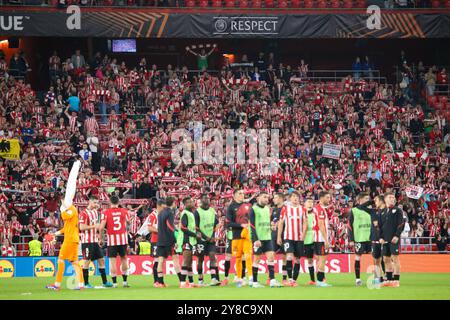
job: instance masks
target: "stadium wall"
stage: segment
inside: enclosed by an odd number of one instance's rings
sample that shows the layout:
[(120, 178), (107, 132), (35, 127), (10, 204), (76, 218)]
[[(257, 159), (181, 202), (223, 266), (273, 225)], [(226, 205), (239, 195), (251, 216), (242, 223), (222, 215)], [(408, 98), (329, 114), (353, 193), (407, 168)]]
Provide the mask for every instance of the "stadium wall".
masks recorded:
[[(15, 277), (51, 277), (55, 276), (57, 261), (57, 257), (19, 257), (9, 258), (3, 257), (0, 260), (0, 278)], [(435, 273), (450, 273), (450, 255), (446, 254), (404, 254), (400, 256), (402, 272)], [(354, 255), (346, 254), (329, 254), (326, 266), (326, 272), (335, 273), (346, 273), (353, 272)], [(130, 275), (152, 275), (153, 260), (147, 256), (129, 256)], [(369, 270), (372, 259), (368, 256), (363, 259), (361, 271)], [(170, 259), (165, 265), (165, 271), (169, 274), (175, 274), (173, 263)], [(224, 270), (225, 255), (218, 255), (219, 271), (223, 274)], [(90, 275), (99, 275), (97, 263), (91, 263), (90, 270)], [(307, 262), (303, 257), (301, 263), (301, 273), (308, 273)], [(68, 262), (66, 265), (65, 276), (73, 275), (73, 268)], [(280, 273), (282, 262), (278, 256), (275, 266), (276, 272)], [(267, 272), (265, 261), (261, 261), (260, 272)], [(204, 273), (209, 273), (209, 260), (204, 267)], [(232, 260), (232, 267), (230, 272), (234, 274), (234, 263)], [(109, 262), (106, 258), (106, 267), (109, 271)], [(194, 270), (196, 270), (196, 261), (194, 261)], [(118, 270), (120, 270), (119, 262), (118, 265)]]

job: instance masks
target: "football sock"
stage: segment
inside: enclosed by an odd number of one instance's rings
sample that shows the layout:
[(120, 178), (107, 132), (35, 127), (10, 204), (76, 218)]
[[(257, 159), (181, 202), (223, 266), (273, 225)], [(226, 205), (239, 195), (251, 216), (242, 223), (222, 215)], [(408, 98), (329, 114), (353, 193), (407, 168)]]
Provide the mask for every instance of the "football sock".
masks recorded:
[(197, 269), (198, 271), (198, 277), (199, 281), (203, 281), (203, 269), (200, 265)]
[(259, 280), (257, 279), (258, 277), (258, 265), (252, 267), (253, 275), (253, 282), (255, 283)]
[(177, 275), (180, 282), (181, 280), (181, 272), (178, 272)]
[(158, 275), (157, 271), (158, 265), (159, 264), (157, 260), (156, 262), (154, 262), (153, 268), (153, 272), (154, 282), (156, 283), (158, 280)]
[(360, 262), (359, 260), (355, 260), (354, 269), (355, 267), (355, 273), (356, 279), (360, 279)]
[(269, 275), (269, 279), (271, 279), (271, 280), (275, 278), (274, 263), (273, 261), (267, 263), (268, 267)]
[(191, 284), (194, 283), (193, 276), (192, 267), (188, 267), (188, 277), (189, 281)]
[(242, 274), (241, 278), (244, 279), (246, 274), (246, 262), (244, 259), (242, 262)]
[(288, 279), (292, 279), (292, 260), (287, 260), (286, 263), (286, 267)]
[(395, 281), (399, 281), (400, 279), (400, 275), (398, 274), (394, 274), (394, 279)]
[(283, 264), (282, 269), (282, 279), (285, 280), (287, 279), (287, 275), (286, 266), (287, 265)]
[(313, 281), (315, 281), (315, 277), (314, 266), (312, 265), (308, 265), (309, 272), (311, 281), (315, 282)]
[(188, 268), (184, 266), (181, 269), (180, 279), (179, 279), (181, 283), (185, 283), (188, 272)]
[(117, 282), (117, 277), (115, 276), (112, 277), (113, 284), (116, 284)]
[(319, 272), (321, 271), (317, 272), (317, 279), (320, 283), (321, 282), (323, 281), (325, 276), (324, 277), (324, 272)]
[(393, 280), (393, 273), (391, 272), (386, 272), (387, 281), (389, 281)]
[(296, 263), (294, 264), (293, 273), (293, 279), (296, 281), (298, 277), (300, 269), (300, 263)]
[(230, 265), (231, 264), (229, 260), (225, 260), (224, 266), (225, 270), (225, 278), (228, 278), (229, 275)]
[(99, 271), (102, 279), (102, 283), (105, 284), (107, 281), (106, 271), (105, 268), (99, 268)]
[(84, 284), (87, 285), (89, 284), (89, 269), (84, 269), (83, 267), (83, 274), (84, 280)]
[(65, 268), (65, 262), (62, 260), (58, 260), (58, 268), (56, 278), (56, 283), (61, 283), (62, 281), (63, 276)]

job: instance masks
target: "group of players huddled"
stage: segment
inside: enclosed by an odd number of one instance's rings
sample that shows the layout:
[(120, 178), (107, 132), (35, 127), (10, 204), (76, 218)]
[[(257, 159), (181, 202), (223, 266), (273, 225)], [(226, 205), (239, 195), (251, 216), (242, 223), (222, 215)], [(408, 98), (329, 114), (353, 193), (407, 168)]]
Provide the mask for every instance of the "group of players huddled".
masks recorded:
[[(180, 284), (180, 288), (204, 287), (203, 264), (206, 256), (210, 261), (211, 286), (228, 285), (232, 258), (235, 258), (235, 282), (238, 287), (248, 285), (254, 288), (265, 287), (257, 281), (261, 256), (265, 255), (269, 275), (266, 285), (273, 287), (296, 287), (300, 269), (300, 257), (307, 258), (310, 279), (308, 285), (323, 287), (332, 286), (325, 279), (325, 267), (329, 248), (328, 219), (326, 210), (331, 200), (331, 195), (324, 191), (320, 192), (318, 203), (311, 197), (302, 198), (300, 193), (291, 189), (289, 195), (274, 193), (271, 205), (269, 194), (262, 192), (258, 194), (253, 205), (245, 199), (244, 190), (236, 189), (226, 212), (227, 241), (225, 259), (225, 278), (220, 282), (214, 235), (218, 224), (216, 211), (211, 207), (208, 194), (202, 194), (198, 208), (191, 197), (184, 198), (178, 225), (174, 224), (176, 211), (175, 198), (169, 197), (157, 201), (156, 209), (149, 215), (143, 235), (150, 233), (150, 239), (152, 248), (154, 287), (159, 288), (168, 287), (164, 280), (164, 261), (171, 256)], [(75, 163), (71, 171), (65, 197), (61, 206), (61, 214), (65, 227), (50, 237), (64, 234), (64, 241), (59, 254), (56, 282), (46, 288), (59, 291), (65, 267), (64, 260), (69, 260), (73, 266), (79, 283), (74, 289), (90, 288), (88, 267), (91, 261), (97, 260), (104, 287), (117, 287), (116, 257), (120, 257), (123, 286), (129, 287), (127, 280), (128, 275), (127, 252), (128, 241), (127, 232), (129, 217), (128, 209), (120, 208), (118, 197), (110, 197), (110, 207), (100, 214), (98, 201), (95, 197), (91, 197), (87, 208), (79, 215), (72, 203), (80, 163)], [(355, 248), (355, 266), (356, 285), (363, 285), (360, 276), (361, 255), (371, 252), (374, 262), (374, 284), (398, 288), (400, 276), (399, 252), (400, 236), (404, 226), (403, 211), (395, 205), (397, 200), (392, 192), (371, 200), (368, 193), (360, 193), (357, 197), (357, 205), (350, 211), (349, 224), (351, 245)], [(101, 248), (104, 231), (106, 229), (107, 247), (112, 283), (107, 281), (103, 252)], [(277, 282), (275, 275), (275, 257), (278, 252), (282, 257), (282, 282)], [(193, 257), (197, 257), (198, 283), (193, 280)], [(78, 261), (78, 245), (81, 240), (84, 263), (81, 268)], [(317, 258), (317, 270), (314, 269), (313, 257)], [(248, 281), (244, 280), (247, 266)], [(183, 259), (180, 266), (180, 255)]]

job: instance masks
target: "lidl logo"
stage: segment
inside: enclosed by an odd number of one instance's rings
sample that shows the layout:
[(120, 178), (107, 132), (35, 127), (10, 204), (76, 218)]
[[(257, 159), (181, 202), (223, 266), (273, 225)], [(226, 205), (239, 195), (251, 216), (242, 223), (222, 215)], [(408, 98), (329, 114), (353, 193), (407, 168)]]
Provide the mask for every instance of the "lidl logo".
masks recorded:
[(53, 262), (47, 259), (43, 259), (36, 262), (34, 267), (35, 275), (38, 277), (53, 277), (55, 273), (55, 266)]
[(10, 261), (6, 260), (0, 260), (0, 278), (6, 278), (13, 277), (14, 275), (14, 267), (12, 263)]
[[(93, 262), (91, 261), (89, 265), (89, 276), (93, 276), (95, 274), (96, 268)], [(84, 260), (80, 260), (79, 263), (82, 268), (83, 268), (84, 262)]]

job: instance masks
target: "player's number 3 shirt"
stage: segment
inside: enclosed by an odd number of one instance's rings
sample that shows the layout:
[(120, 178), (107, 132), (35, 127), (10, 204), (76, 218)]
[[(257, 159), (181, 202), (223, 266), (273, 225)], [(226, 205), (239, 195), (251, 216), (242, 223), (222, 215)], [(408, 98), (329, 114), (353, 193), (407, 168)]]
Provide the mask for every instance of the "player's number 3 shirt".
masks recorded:
[(130, 218), (128, 210), (123, 208), (110, 208), (103, 211), (102, 216), (102, 221), (106, 221), (107, 239), (107, 245), (112, 246), (127, 245), (128, 243), (127, 224)]

